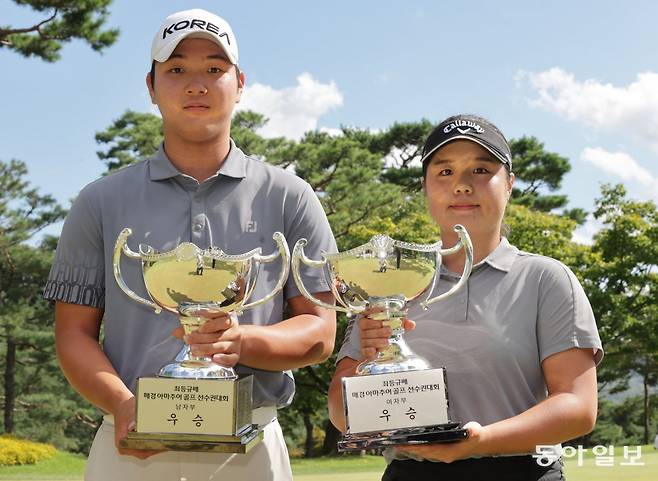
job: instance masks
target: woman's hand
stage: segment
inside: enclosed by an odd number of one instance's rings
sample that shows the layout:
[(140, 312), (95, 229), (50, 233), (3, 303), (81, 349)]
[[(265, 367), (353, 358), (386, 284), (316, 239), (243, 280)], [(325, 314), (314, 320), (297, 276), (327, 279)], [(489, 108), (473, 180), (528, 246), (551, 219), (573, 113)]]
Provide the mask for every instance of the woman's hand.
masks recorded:
[(468, 437), (461, 441), (450, 443), (443, 443), (419, 445), (410, 445), (400, 446), (395, 449), (399, 452), (411, 454), (424, 458), (449, 463), (461, 459), (484, 454), (481, 450), (486, 438), (487, 433), (486, 428), (475, 422), (469, 422), (464, 425), (464, 429), (468, 430)]
[[(381, 319), (382, 309), (371, 309), (364, 312), (358, 323), (360, 333), (361, 353), (364, 359), (370, 359), (375, 357), (378, 352), (389, 345), (389, 339), (392, 334), (392, 330), (390, 326), (385, 325), (385, 321)], [(402, 327), (407, 331), (415, 329), (415, 322), (409, 319), (402, 319)]]

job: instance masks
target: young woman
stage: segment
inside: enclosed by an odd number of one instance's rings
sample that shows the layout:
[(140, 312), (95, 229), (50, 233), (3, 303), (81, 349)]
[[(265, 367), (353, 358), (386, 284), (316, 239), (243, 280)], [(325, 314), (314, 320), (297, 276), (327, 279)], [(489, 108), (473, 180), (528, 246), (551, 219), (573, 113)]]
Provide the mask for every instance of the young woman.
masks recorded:
[[(458, 241), (452, 226), (462, 223), (468, 231), (474, 244), (474, 268), (466, 286), (451, 297), (433, 305), (427, 312), (411, 304), (405, 327), (409, 347), (436, 367), (446, 366), (451, 419), (464, 422), (470, 436), (457, 443), (402, 446), (384, 452), (389, 463), (382, 480), (470, 480), (488, 479), (523, 480), (563, 480), (561, 461), (556, 456), (549, 461), (531, 456), (539, 451), (559, 453), (559, 443), (591, 432), (595, 423), (597, 408), (596, 366), (604, 355), (591, 308), (579, 282), (568, 268), (556, 260), (518, 250), (500, 235), (504, 214), (514, 181), (510, 148), (503, 134), (487, 120), (472, 115), (457, 115), (440, 123), (427, 139), (423, 152), (423, 186), (430, 214), (440, 227), (444, 246), (452, 246)], [(344, 432), (345, 426), (342, 403), (341, 378), (354, 375), (356, 366), (386, 345), (390, 330), (377, 320), (364, 316), (346, 335), (328, 397), (331, 421)], [(457, 280), (464, 264), (464, 253), (445, 257), (440, 272), (439, 293), (447, 291)]]

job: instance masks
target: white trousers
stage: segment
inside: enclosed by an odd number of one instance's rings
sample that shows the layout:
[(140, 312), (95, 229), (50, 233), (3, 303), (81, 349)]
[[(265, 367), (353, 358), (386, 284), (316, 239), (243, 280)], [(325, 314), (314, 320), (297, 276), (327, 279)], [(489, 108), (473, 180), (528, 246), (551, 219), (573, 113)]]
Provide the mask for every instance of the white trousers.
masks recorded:
[(267, 424), (258, 419), (255, 410), (254, 423), (265, 424), (263, 441), (253, 448), (246, 454), (229, 454), (169, 451), (154, 455), (145, 460), (119, 454), (114, 443), (114, 426), (108, 419), (104, 420), (95, 437), (89, 455), (84, 476), (85, 481), (216, 481), (292, 481), (292, 476), (287, 449), (280, 426), (276, 418)]

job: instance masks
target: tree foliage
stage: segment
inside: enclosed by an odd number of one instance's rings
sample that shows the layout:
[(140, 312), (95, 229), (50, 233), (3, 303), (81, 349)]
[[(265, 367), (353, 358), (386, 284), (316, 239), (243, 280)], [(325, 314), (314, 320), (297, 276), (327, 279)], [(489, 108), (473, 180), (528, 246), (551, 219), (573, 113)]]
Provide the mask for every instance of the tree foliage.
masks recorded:
[(643, 380), (644, 444), (648, 443), (649, 439), (651, 413), (654, 409), (650, 401), (650, 389), (658, 384), (658, 212), (653, 202), (640, 202), (627, 199), (625, 190), (622, 185), (612, 186), (607, 185), (602, 187), (602, 196), (596, 201), (595, 218), (605, 226), (595, 235), (592, 250), (592, 259), (587, 270), (584, 283), (600, 326), (600, 332), (607, 350), (607, 360), (600, 372), (601, 379), (618, 390), (626, 388), (630, 375), (639, 375)]
[(6, 294), (5, 301), (0, 306), (0, 352), (3, 362), (3, 382), (0, 391), (3, 398), (4, 432), (15, 432), (26, 438), (53, 443), (60, 448), (84, 453), (89, 447), (97, 421), (98, 415), (68, 384), (61, 372), (55, 356), (52, 306), (40, 296), (51, 265), (56, 240), (48, 237), (37, 247), (21, 244), (11, 247), (10, 252), (13, 263), (0, 262), (0, 281)]
[(93, 50), (100, 52), (111, 45), (118, 39), (119, 29), (103, 29), (109, 13), (108, 8), (112, 0), (12, 0), (20, 6), (28, 6), (43, 16), (41, 20), (30, 25), (18, 26), (0, 25), (0, 48), (7, 48), (26, 57), (34, 56), (51, 63), (60, 59), (60, 51), (63, 44), (74, 39), (81, 39), (91, 46)]
[(518, 139), (513, 139), (509, 142), (513, 160), (513, 168), (518, 181), (513, 190), (512, 203), (526, 206), (538, 211), (548, 212), (566, 205), (567, 201), (566, 195), (551, 193), (560, 188), (563, 177), (571, 168), (568, 159), (556, 153), (546, 151), (543, 143), (534, 137), (525, 136)]
[(51, 195), (40, 194), (37, 188), (31, 187), (26, 178), (27, 172), (27, 165), (21, 161), (13, 160), (7, 163), (0, 160), (0, 255), (8, 256), (6, 249), (25, 241), (47, 226), (62, 219), (65, 212), (57, 203)]
[(157, 150), (163, 139), (161, 118), (153, 114), (130, 111), (126, 111), (121, 117), (113, 122), (111, 126), (95, 135), (96, 142), (105, 146), (106, 150), (97, 151), (98, 158), (106, 164), (106, 174), (136, 162), (142, 161), (153, 155)]
[[(50, 267), (56, 241), (48, 236), (36, 247), (24, 243), (44, 228), (62, 219), (65, 212), (50, 195), (42, 195), (26, 181), (27, 169), (24, 163), (17, 161), (0, 162), (0, 354), (3, 376), (0, 392), (3, 401), (3, 432), (16, 432), (36, 440), (52, 442), (63, 448), (82, 451), (89, 445), (93, 422), (89, 409), (70, 388), (62, 375), (55, 358), (51, 307), (41, 296)], [(78, 436), (86, 430), (86, 436)]]

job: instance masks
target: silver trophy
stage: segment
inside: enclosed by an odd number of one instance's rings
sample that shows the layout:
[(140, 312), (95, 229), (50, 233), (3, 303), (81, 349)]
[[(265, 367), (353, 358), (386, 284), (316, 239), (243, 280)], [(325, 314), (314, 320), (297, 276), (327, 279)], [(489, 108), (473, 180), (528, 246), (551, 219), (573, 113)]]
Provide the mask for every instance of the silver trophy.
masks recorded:
[[(193, 332), (206, 322), (208, 318), (220, 314), (241, 313), (246, 310), (268, 302), (282, 289), (288, 277), (290, 256), (288, 246), (283, 234), (277, 232), (272, 236), (278, 248), (272, 255), (261, 255), (261, 247), (240, 255), (229, 255), (217, 247), (202, 249), (192, 243), (182, 243), (171, 251), (162, 253), (147, 245), (139, 244), (139, 252), (132, 251), (127, 244), (132, 229), (125, 228), (120, 233), (115, 245), (113, 260), (114, 276), (120, 288), (127, 296), (159, 313), (163, 310), (177, 314), (186, 334)], [(252, 424), (252, 404), (251, 399), (253, 376), (238, 377), (233, 369), (216, 364), (210, 357), (191, 355), (187, 343), (174, 360), (161, 368), (156, 377), (143, 377), (138, 380), (136, 431), (130, 433), (123, 443), (125, 447), (137, 449), (161, 449), (229, 452), (245, 452), (258, 442), (261, 436), (256, 426)], [(257, 281), (261, 265), (281, 259), (281, 269), (277, 283), (272, 291), (261, 299), (249, 302)], [(121, 255), (141, 262), (143, 280), (150, 299), (143, 299), (127, 286), (121, 274)]]
[[(411, 243), (395, 240), (386, 235), (375, 235), (369, 242), (350, 250), (335, 254), (323, 253), (323, 260), (311, 260), (303, 253), (307, 239), (300, 239), (293, 248), (292, 271), (295, 282), (303, 295), (319, 306), (344, 312), (351, 316), (370, 310), (370, 317), (382, 320), (392, 331), (388, 346), (378, 352), (376, 358), (360, 363), (356, 370), (357, 377), (343, 378), (343, 393), (346, 421), (346, 434), (339, 444), (340, 451), (359, 450), (390, 445), (462, 440), (467, 435), (458, 422), (450, 421), (448, 414), (448, 399), (445, 368), (431, 368), (427, 361), (413, 352), (403, 338), (403, 321), (406, 316), (408, 302), (415, 300), (426, 294), (421, 306), (426, 310), (432, 304), (451, 296), (467, 282), (473, 263), (473, 246), (464, 226), (457, 225), (453, 228), (460, 238), (455, 246), (443, 250), (441, 241), (428, 245)], [(445, 293), (431, 297), (438, 282), (442, 257), (456, 253), (463, 248), (465, 254), (465, 265), (459, 281)], [(301, 265), (322, 269), (338, 304), (334, 306), (315, 298), (305, 287), (301, 278)]]

